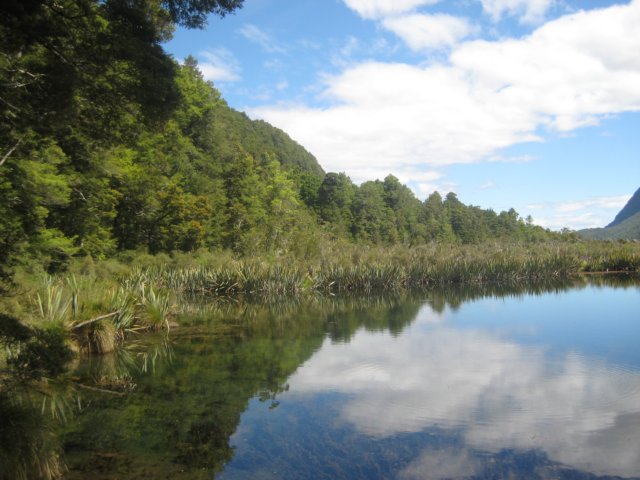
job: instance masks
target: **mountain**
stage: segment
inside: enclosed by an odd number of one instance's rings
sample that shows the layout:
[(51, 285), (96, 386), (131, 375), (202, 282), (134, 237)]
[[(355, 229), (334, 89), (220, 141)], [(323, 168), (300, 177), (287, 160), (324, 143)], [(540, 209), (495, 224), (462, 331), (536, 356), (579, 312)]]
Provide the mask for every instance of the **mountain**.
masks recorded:
[(620, 239), (640, 239), (640, 189), (638, 189), (612, 222), (603, 228), (585, 229), (576, 233), (585, 238), (602, 240), (611, 239), (615, 240)]
[(614, 220), (607, 226), (607, 228), (616, 226), (620, 224), (627, 219), (635, 215), (640, 212), (640, 187), (623, 208), (616, 216)]
[(598, 228), (582, 230), (578, 232), (579, 235), (585, 238), (600, 240), (605, 240), (609, 239), (613, 240), (622, 239), (640, 239), (640, 211), (638, 213), (613, 226), (608, 226), (604, 228)]

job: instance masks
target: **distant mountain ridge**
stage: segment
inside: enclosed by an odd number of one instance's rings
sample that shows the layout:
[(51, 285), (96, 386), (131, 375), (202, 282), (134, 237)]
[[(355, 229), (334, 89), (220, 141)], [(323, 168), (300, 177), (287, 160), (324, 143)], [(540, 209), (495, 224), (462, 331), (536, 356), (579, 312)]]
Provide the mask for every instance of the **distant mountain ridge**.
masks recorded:
[(606, 228), (613, 227), (620, 224), (622, 222), (640, 212), (640, 187), (623, 208), (616, 216), (614, 219)]
[(640, 187), (610, 224), (603, 228), (598, 228), (581, 230), (576, 233), (585, 238), (604, 240), (607, 239), (640, 239)]

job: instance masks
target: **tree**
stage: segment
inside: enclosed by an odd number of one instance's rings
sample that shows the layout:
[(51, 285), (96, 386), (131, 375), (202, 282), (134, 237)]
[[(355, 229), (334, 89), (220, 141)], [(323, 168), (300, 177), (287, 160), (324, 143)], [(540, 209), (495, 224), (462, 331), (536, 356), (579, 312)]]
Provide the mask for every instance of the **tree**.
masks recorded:
[(379, 181), (372, 181), (361, 184), (356, 193), (352, 204), (353, 220), (352, 232), (356, 241), (361, 241), (375, 243), (393, 243), (397, 241), (398, 235), (396, 228), (393, 210), (385, 203), (385, 189), (383, 183)]
[[(179, 105), (189, 104), (189, 108), (178, 119), (184, 132), (194, 133), (195, 127), (215, 105), (212, 97), (218, 93), (200, 79), (200, 103), (192, 97), (183, 101), (181, 94), (190, 92), (176, 63), (163, 49), (161, 43), (171, 37), (175, 23), (190, 28), (203, 28), (208, 14), (224, 16), (242, 6), (242, 0), (7, 0), (0, 3), (0, 135), (0, 203), (5, 214), (0, 219), (0, 277), (8, 280), (11, 265), (19, 262), (26, 253), (49, 258), (49, 268), (64, 261), (74, 250), (102, 257), (112, 253), (116, 245), (139, 246), (136, 231), (142, 220), (136, 216), (124, 221), (123, 212), (145, 212), (143, 195), (121, 196), (122, 165), (116, 165), (114, 152), (138, 145), (141, 133), (163, 126)], [(186, 151), (183, 135), (173, 135), (181, 153)], [(119, 226), (119, 243), (114, 240), (114, 223)], [(165, 157), (172, 154), (170, 148), (164, 148)], [(134, 237), (123, 240), (124, 232)], [(136, 189), (125, 187), (129, 194)]]
[(253, 157), (238, 147), (235, 158), (229, 159), (228, 167), (224, 174), (224, 182), (227, 200), (226, 213), (227, 224), (225, 232), (225, 246), (240, 252), (248, 252), (259, 242), (260, 234), (260, 228), (264, 223), (267, 213), (264, 202), (265, 194), (265, 186), (261, 181)]
[(479, 208), (471, 206), (466, 206), (459, 201), (455, 193), (451, 192), (447, 194), (443, 204), (448, 213), (454, 234), (464, 243), (476, 243), (486, 238), (485, 227), (481, 220), (482, 211)]
[(347, 175), (343, 173), (327, 173), (318, 191), (318, 208), (320, 217), (323, 221), (333, 225), (338, 231), (344, 234), (350, 231), (353, 219), (352, 218), (351, 206), (355, 194), (356, 188)]
[(428, 241), (450, 242), (455, 240), (455, 236), (451, 227), (450, 219), (447, 211), (445, 208), (441, 195), (436, 191), (431, 194), (425, 201), (423, 205), (422, 222), (425, 226), (425, 239)]
[(395, 225), (398, 235), (398, 240), (406, 244), (412, 244), (424, 242), (425, 232), (425, 226), (419, 222), (421, 207), (421, 202), (416, 198), (411, 190), (392, 175), (388, 175), (384, 180), (384, 194), (385, 202), (389, 208), (393, 211)]
[(174, 22), (188, 28), (203, 28), (206, 24), (207, 15), (212, 13), (222, 17), (242, 7), (244, 0), (162, 0), (161, 4), (168, 12)]

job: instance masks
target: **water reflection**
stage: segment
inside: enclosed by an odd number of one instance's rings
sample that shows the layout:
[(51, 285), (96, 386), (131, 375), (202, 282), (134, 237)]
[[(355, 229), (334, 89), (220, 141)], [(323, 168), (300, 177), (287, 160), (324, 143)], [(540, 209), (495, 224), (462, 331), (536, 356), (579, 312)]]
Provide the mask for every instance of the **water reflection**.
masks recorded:
[[(434, 471), (442, 467), (441, 477), (472, 475), (479, 465), (477, 458), (469, 455), (468, 449), (496, 454), (506, 449), (526, 451), (543, 451), (553, 461), (593, 474), (629, 476), (640, 475), (640, 372), (612, 364), (601, 358), (589, 358), (569, 349), (563, 355), (551, 354), (548, 345), (526, 346), (486, 330), (456, 327), (447, 316), (426, 305), (418, 313), (416, 322), (400, 337), (359, 332), (348, 345), (326, 341), (318, 353), (289, 379), (291, 391), (298, 395), (316, 395), (329, 390), (340, 394), (344, 402), (339, 411), (339, 417), (362, 433), (375, 437), (390, 437), (405, 433), (418, 433), (434, 427), (461, 435), (465, 449), (427, 450), (404, 471), (407, 475)], [(616, 318), (604, 318), (600, 320), (614, 323)], [(640, 339), (638, 328), (630, 334)], [(573, 294), (592, 295), (590, 290)], [(640, 307), (637, 297), (634, 304)]]
[[(598, 297), (616, 312), (639, 312), (638, 282), (611, 279), (502, 289), (488, 288), (450, 292), (418, 292), (371, 298), (311, 298), (303, 302), (192, 304), (181, 328), (172, 331), (167, 355), (161, 355), (153, 370), (130, 373), (138, 388), (122, 399), (91, 394), (86, 402), (91, 406), (65, 431), (64, 441), (70, 478), (303, 478), (591, 478), (590, 474), (640, 477), (640, 374), (637, 369), (617, 364), (603, 351), (595, 356), (581, 345), (585, 335), (554, 346), (555, 336), (535, 336), (534, 320), (500, 318), (506, 307), (537, 308), (540, 315), (554, 315), (561, 324), (564, 313), (554, 311), (555, 299)], [(106, 360), (78, 371), (116, 373), (120, 370)], [(640, 341), (639, 330), (627, 317), (626, 336)], [(519, 336), (510, 328), (496, 328), (489, 322), (518, 323)], [(619, 319), (607, 318), (613, 330)]]

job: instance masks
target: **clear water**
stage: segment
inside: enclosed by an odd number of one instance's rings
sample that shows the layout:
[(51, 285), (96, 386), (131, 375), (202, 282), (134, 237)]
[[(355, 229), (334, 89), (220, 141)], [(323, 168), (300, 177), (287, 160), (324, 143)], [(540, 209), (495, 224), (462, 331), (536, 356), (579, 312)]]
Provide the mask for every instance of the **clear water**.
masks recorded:
[[(308, 304), (231, 308), (200, 315), (170, 336), (170, 353), (160, 356), (147, 373), (132, 371), (137, 390), (125, 397), (88, 396), (84, 410), (63, 434), (71, 478), (362, 479), (519, 478), (640, 478), (640, 283), (599, 281), (576, 286), (566, 285), (526, 292), (435, 292), (387, 298), (317, 300)], [(84, 374), (117, 370), (118, 358), (106, 358), (83, 366)]]

